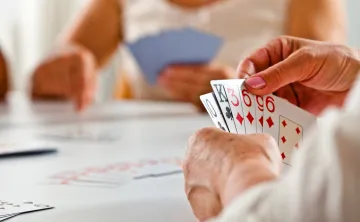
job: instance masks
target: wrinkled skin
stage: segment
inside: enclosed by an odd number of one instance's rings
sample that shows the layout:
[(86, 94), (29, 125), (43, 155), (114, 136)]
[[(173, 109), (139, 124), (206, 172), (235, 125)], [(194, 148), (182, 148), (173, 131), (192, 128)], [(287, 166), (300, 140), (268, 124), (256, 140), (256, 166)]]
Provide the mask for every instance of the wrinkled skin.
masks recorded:
[(225, 206), (231, 202), (236, 196), (244, 192), (256, 184), (276, 179), (280, 173), (281, 167), (281, 163), (280, 154), (275, 140), (270, 136), (265, 134), (243, 135), (230, 134), (214, 128), (207, 128), (199, 131), (190, 139), (187, 153), (183, 165), (183, 169), (186, 183), (185, 187), (187, 196), (195, 215), (200, 221), (204, 221), (219, 214)]
[(358, 52), (345, 46), (284, 36), (274, 40), (264, 47), (258, 50), (241, 62), (238, 68), (238, 76), (241, 78), (249, 78), (260, 77), (266, 82), (266, 86), (262, 86), (258, 88), (247, 85), (250, 92), (254, 94), (261, 95), (272, 93), (286, 99), (290, 102), (316, 115), (320, 114), (325, 108), (331, 105), (338, 106), (342, 106), (344, 101), (356, 78), (360, 68)]

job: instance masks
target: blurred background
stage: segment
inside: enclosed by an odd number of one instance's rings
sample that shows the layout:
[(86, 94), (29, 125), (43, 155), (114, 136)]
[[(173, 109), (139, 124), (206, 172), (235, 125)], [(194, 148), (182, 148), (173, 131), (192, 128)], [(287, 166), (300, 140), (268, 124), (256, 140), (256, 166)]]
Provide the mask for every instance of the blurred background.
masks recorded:
[[(26, 79), (39, 61), (50, 50), (59, 34), (74, 17), (77, 11), (81, 9), (85, 4), (87, 0), (0, 0), (0, 44), (8, 59), (11, 64), (12, 78), (14, 88), (21, 90), (25, 88)], [(356, 0), (347, 0), (348, 32), (348, 45), (355, 47), (360, 47), (360, 15), (357, 10), (360, 8), (360, 1)], [(101, 92), (97, 97), (97, 101), (103, 101), (111, 97), (112, 87), (106, 84), (113, 81), (107, 81), (115, 77), (115, 66), (111, 63), (103, 72), (99, 86)]]

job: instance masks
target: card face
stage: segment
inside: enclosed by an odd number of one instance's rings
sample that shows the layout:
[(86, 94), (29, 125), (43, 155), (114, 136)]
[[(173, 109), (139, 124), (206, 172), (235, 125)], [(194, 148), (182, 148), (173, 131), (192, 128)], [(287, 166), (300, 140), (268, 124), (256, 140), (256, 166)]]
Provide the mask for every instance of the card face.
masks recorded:
[(291, 156), (295, 148), (299, 147), (303, 141), (303, 135), (312, 125), (316, 123), (316, 117), (309, 113), (297, 107), (285, 100), (280, 98), (273, 95), (265, 95), (264, 98), (264, 126), (263, 131), (273, 136), (276, 140), (279, 146), (284, 163), (290, 164)]
[(231, 80), (227, 81), (224, 85), (227, 96), (231, 110), (233, 114), (235, 124), (236, 128), (238, 134), (246, 134), (245, 121), (243, 109), (243, 106), (240, 95), (239, 88), (242, 84), (244, 80), (237, 79), (239, 80)]
[(301, 146), (303, 142), (303, 134), (304, 130), (302, 126), (300, 124), (293, 121), (281, 115), (279, 117), (280, 128), (279, 131), (279, 148), (282, 152), (282, 154), (283, 162), (289, 165), (290, 165), (290, 163), (293, 152)]
[(256, 109), (256, 103), (255, 96), (250, 93), (249, 93), (244, 84), (243, 83), (240, 87), (239, 85), (239, 90), (243, 106), (243, 110), (245, 122), (246, 132), (248, 134), (252, 134), (257, 133), (256, 125), (257, 120), (256, 119), (256, 112), (255, 107)]
[(115, 188), (132, 182), (136, 180), (154, 179), (182, 174), (181, 163), (183, 159), (175, 157), (169, 157), (171, 158), (142, 160), (135, 162), (125, 162), (92, 167), (76, 170), (71, 170), (60, 172), (49, 177), (45, 183), (45, 184), (88, 187), (109, 188)]
[(1, 216), (0, 217), (0, 221), (4, 221), (9, 219), (18, 215), (19, 214), (9, 214), (11, 215)]
[(54, 208), (48, 205), (40, 204), (38, 204), (33, 202), (13, 203), (5, 201), (1, 201), (0, 204), (0, 215), (3, 216), (12, 216), (10, 215), (25, 213), (37, 211), (49, 209), (50, 209)]
[(263, 125), (264, 119), (263, 115), (264, 109), (264, 103), (263, 98), (262, 96), (254, 95), (255, 99), (255, 107), (256, 125), (256, 132), (258, 133), (262, 133), (263, 131)]
[(213, 80), (215, 81), (211, 81), (211, 84), (218, 103), (223, 114), (226, 123), (230, 132), (236, 134), (238, 133), (235, 125), (234, 118), (229, 102), (228, 97), (226, 92), (225, 83), (228, 81), (220, 80)]
[(216, 95), (215, 97), (214, 93), (210, 93), (200, 96), (200, 98), (207, 111), (214, 123), (216, 127), (223, 130), (227, 132), (230, 132), (226, 124), (221, 111), (218, 105), (216, 99)]

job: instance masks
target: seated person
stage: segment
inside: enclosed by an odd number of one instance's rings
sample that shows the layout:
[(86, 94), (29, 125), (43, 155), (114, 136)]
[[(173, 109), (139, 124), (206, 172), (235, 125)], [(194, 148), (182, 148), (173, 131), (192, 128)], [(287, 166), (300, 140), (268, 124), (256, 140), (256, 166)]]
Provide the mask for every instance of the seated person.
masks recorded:
[(118, 78), (116, 94), (117, 98), (156, 99), (171, 100), (189, 102), (201, 108), (199, 96), (211, 91), (209, 80), (234, 78), (238, 59), (273, 38), (283, 34), (331, 42), (343, 42), (345, 38), (344, 29), (343, 1), (317, 0), (214, 0), (100, 0), (91, 0), (88, 6), (77, 21), (62, 37), (51, 55), (39, 64), (33, 75), (32, 81), (34, 98), (57, 98), (74, 100), (77, 109), (81, 110), (92, 102), (96, 89), (97, 73), (109, 60), (117, 50), (119, 44), (156, 32), (172, 28), (190, 26), (222, 37), (226, 41), (212, 64), (196, 65), (186, 64), (167, 67), (160, 75), (157, 86), (153, 87), (146, 83), (142, 75), (131, 60), (129, 54), (122, 50), (120, 78)]
[[(295, 154), (292, 165), (284, 175), (280, 177), (282, 164), (279, 149), (275, 140), (267, 134), (234, 135), (214, 128), (203, 129), (190, 139), (189, 147), (183, 167), (186, 183), (186, 193), (196, 216), (201, 221), (227, 222), (245, 222), (256, 221), (279, 222), (323, 222), (327, 221), (338, 222), (353, 222), (360, 221), (360, 211), (358, 210), (360, 202), (360, 169), (360, 59), (359, 52), (343, 46), (323, 43), (295, 38), (282, 37), (270, 43), (244, 60), (239, 67), (239, 77), (246, 77), (246, 86), (250, 92), (259, 95), (266, 95), (273, 92), (306, 110), (315, 114), (321, 113), (331, 105), (332, 109), (326, 111), (310, 135), (310, 139)], [(284, 94), (290, 86), (294, 92)], [(298, 99), (293, 100), (295, 94)]]
[(9, 78), (8, 67), (6, 59), (3, 53), (0, 50), (0, 100), (5, 100), (6, 95), (9, 89), (10, 89), (9, 84), (10, 86)]

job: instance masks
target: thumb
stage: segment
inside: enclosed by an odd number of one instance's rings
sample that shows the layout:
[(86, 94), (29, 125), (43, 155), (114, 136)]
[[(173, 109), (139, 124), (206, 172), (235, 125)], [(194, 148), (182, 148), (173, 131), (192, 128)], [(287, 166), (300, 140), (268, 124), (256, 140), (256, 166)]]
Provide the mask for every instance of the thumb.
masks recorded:
[(257, 95), (263, 95), (270, 94), (287, 85), (296, 82), (304, 80), (310, 73), (302, 72), (309, 69), (304, 69), (304, 66), (309, 65), (306, 61), (298, 56), (294, 55), (276, 64), (265, 70), (251, 76), (245, 80), (245, 85), (250, 93)]

